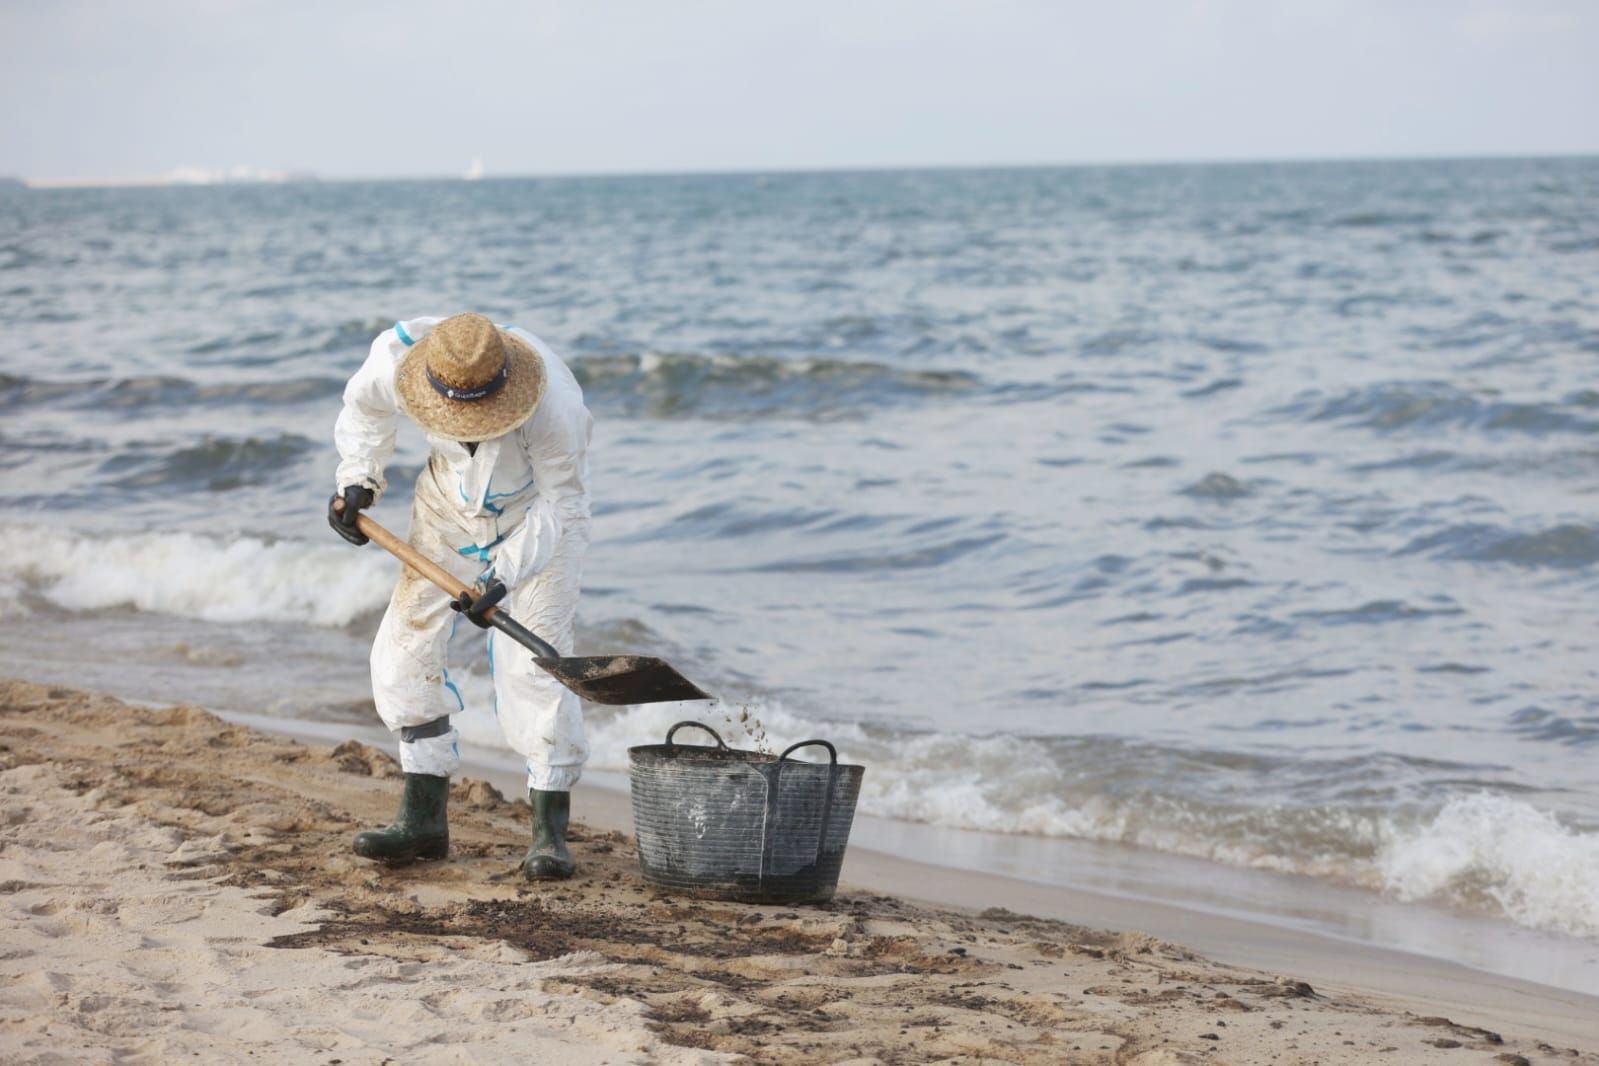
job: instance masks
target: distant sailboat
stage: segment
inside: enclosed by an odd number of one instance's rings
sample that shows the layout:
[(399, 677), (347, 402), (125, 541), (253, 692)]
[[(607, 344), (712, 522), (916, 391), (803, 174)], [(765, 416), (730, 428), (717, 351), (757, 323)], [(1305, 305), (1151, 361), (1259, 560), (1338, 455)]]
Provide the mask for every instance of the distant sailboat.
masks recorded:
[(481, 157), (473, 157), (468, 168), (462, 175), (463, 180), (472, 181), (481, 179), (484, 175), (484, 165)]

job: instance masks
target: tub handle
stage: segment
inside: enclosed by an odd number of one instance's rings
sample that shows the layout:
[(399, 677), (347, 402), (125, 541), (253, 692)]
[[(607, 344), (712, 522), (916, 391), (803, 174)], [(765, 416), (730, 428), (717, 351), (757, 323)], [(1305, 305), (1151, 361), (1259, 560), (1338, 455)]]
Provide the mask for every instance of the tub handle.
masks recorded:
[(767, 786), (766, 809), (759, 883), (764, 886), (769, 875), (769, 866), (774, 848), (778, 816), (779, 784), (785, 763), (795, 750), (819, 744), (826, 748), (830, 756), (824, 788), (821, 816), (817, 831), (815, 861), (819, 864), (823, 858), (833, 803), (833, 797), (838, 777), (837, 753), (835, 746), (826, 740), (812, 739), (795, 743), (783, 751), (776, 762), (763, 772)]
[(686, 726), (698, 728), (710, 734), (715, 740), (718, 747), (722, 750), (729, 750), (721, 737), (709, 726), (693, 720), (685, 720), (671, 727), (666, 736), (665, 744), (669, 746), (674, 744), (673, 737), (678, 730)]
[(828, 750), (830, 757), (830, 764), (836, 765), (838, 760), (836, 749), (832, 743), (821, 739), (812, 739), (795, 743), (786, 749), (779, 757), (779, 762), (787, 759), (792, 752), (805, 747), (816, 745), (821, 745)]

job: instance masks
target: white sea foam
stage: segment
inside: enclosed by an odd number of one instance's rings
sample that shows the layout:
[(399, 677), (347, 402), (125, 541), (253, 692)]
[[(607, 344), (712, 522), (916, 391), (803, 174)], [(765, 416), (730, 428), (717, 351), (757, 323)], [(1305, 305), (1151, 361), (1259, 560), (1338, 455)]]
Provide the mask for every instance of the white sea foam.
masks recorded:
[(338, 544), (318, 544), (244, 536), (225, 538), (177, 532), (95, 535), (59, 528), (19, 525), (0, 525), (0, 612), (8, 611), (5, 587), (25, 583), (34, 587), (47, 601), (71, 610), (91, 610), (122, 606), (219, 622), (266, 621), (341, 626), (386, 604), (395, 574), (395, 564), (380, 551), (357, 552)]
[(23, 592), (23, 584), (19, 579), (8, 577), (0, 577), (0, 620), (26, 616), (28, 610), (22, 598)]
[(1599, 937), (1599, 835), (1578, 833), (1547, 813), (1510, 797), (1482, 793), (1451, 799), (1436, 816), (1415, 827), (1395, 832), (1376, 860), (1387, 888), (1403, 899), (1487, 897), (1496, 903), (1507, 915), (1523, 925)]

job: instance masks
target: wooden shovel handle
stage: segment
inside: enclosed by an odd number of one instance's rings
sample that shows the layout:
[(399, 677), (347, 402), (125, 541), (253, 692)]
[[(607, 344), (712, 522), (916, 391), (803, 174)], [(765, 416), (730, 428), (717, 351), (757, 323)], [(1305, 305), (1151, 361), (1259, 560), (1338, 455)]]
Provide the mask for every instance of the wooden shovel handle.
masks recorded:
[[(457, 599), (470, 591), (467, 586), (437, 563), (418, 552), (406, 541), (390, 531), (364, 513), (357, 513), (355, 525), (359, 531), (410, 568), (415, 570), (453, 598)], [(344, 508), (343, 500), (335, 500), (334, 509), (342, 514)]]
[[(360, 532), (456, 600), (470, 592), (468, 586), (440, 565), (420, 553), (408, 543), (363, 513), (357, 513), (356, 524)], [(560, 651), (523, 626), (498, 607), (489, 607), (482, 615), (484, 621), (531, 651), (540, 659), (560, 659)], [(338, 501), (337, 510), (342, 511), (342, 501)]]
[(390, 531), (362, 512), (356, 516), (356, 526), (364, 535), (454, 598), (471, 591), (462, 581), (438, 564), (420, 553), (406, 541)]

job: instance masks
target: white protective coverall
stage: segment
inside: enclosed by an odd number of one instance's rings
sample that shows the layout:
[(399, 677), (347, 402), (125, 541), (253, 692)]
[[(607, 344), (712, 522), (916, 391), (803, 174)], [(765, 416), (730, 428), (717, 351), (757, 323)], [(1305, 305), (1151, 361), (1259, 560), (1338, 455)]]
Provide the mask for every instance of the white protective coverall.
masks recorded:
[[(530, 345), (543, 360), (548, 385), (536, 411), (522, 426), (498, 438), (479, 442), (474, 455), (463, 444), (427, 435), (432, 452), (416, 483), (409, 538), (412, 545), (469, 584), (490, 575), (508, 586), (505, 606), (513, 617), (565, 654), (572, 653), (573, 626), (590, 523), (586, 452), (593, 422), (573, 373), (548, 345), (524, 330), (503, 326)], [(371, 651), (371, 672), (376, 709), (389, 730), (421, 726), (465, 708), (446, 668), (447, 643), (459, 618), (445, 593), (407, 568), (398, 581)], [(490, 632), (488, 646), (497, 717), (510, 746), (526, 759), (530, 789), (563, 791), (576, 784), (588, 755), (579, 698), (534, 665), (532, 653)], [(340, 456), (335, 489), (360, 484), (380, 495), (386, 486), (383, 468), (393, 452), (400, 409), (395, 386), (395, 370), (410, 348), (443, 318), (424, 317), (401, 321), (375, 338), (363, 367), (349, 380), (334, 435)], [(450, 776), (460, 764), (454, 727), (439, 735), (400, 742), (400, 762), (405, 772)]]

